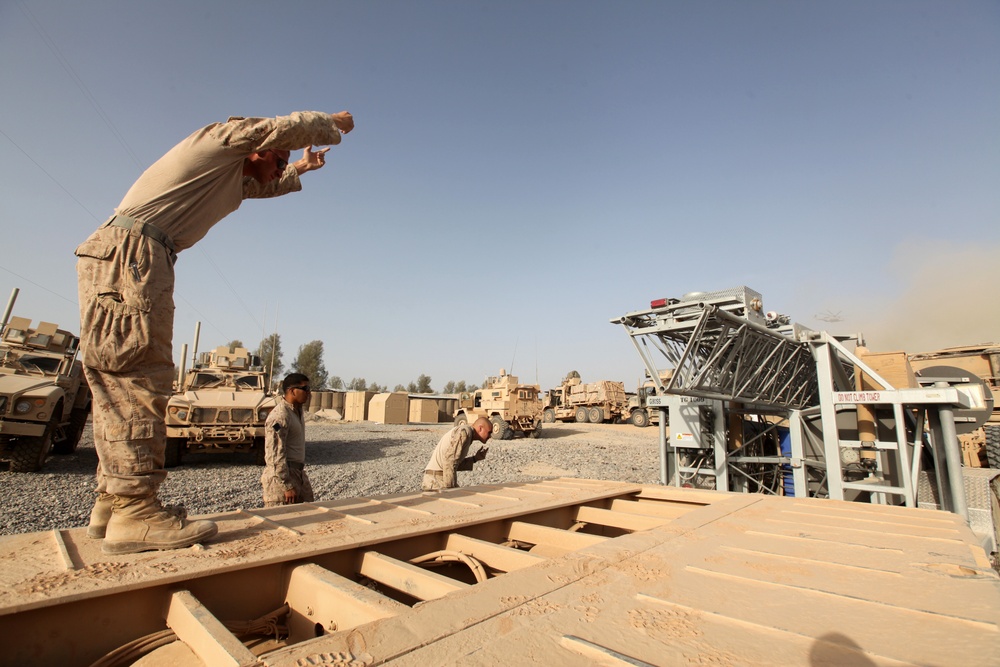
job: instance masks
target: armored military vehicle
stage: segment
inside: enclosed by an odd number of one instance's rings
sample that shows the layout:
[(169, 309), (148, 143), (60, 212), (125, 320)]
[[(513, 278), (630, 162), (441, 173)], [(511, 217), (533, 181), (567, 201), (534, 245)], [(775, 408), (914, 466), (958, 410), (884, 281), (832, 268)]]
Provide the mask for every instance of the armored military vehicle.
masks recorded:
[(21, 317), (11, 317), (0, 335), (0, 460), (8, 460), (10, 470), (16, 472), (35, 472), (41, 469), (49, 453), (70, 454), (75, 451), (90, 412), (91, 392), (83, 376), (82, 363), (77, 360), (79, 338), (52, 323), (41, 322), (33, 328), (31, 320)]
[[(651, 424), (659, 424), (660, 409), (650, 409), (647, 404), (648, 398), (656, 395), (656, 385), (649, 377), (647, 372), (645, 379), (638, 388), (636, 394), (628, 396), (625, 407), (622, 411), (621, 419), (638, 427), (645, 427)], [(660, 373), (661, 381), (665, 383), (669, 381), (672, 375), (672, 369), (668, 369)]]
[(560, 386), (546, 392), (543, 413), (543, 421), (547, 423), (558, 421), (569, 421), (598, 423), (619, 421), (626, 407), (626, 396), (624, 383), (606, 380), (590, 383), (582, 383), (578, 371), (571, 371), (563, 380)]
[(165, 458), (165, 467), (174, 467), (180, 464), (186, 452), (253, 452), (256, 464), (264, 465), (264, 421), (277, 402), (265, 385), (266, 375), (259, 358), (241, 347), (233, 349), (223, 346), (203, 354), (193, 368), (185, 373), (179, 391), (169, 400), (166, 418), (167, 438)]
[(517, 376), (509, 375), (501, 368), (499, 376), (487, 378), (482, 389), (460, 394), (459, 405), (455, 413), (455, 425), (471, 422), (480, 417), (487, 417), (493, 424), (493, 437), (500, 439), (511, 439), (515, 433), (519, 432), (533, 438), (540, 436), (542, 416), (542, 407), (539, 397), (539, 385), (519, 384)]

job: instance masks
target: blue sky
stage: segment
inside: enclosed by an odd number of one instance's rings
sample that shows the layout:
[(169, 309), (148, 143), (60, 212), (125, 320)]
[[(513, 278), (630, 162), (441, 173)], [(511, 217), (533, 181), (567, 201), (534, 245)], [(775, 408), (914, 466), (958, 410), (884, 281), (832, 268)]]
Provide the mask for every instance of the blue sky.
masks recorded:
[[(643, 368), (624, 331), (608, 319), (647, 307), (650, 299), (746, 285), (764, 294), (764, 305), (810, 327), (865, 335), (872, 350), (921, 350), (1000, 339), (995, 272), (1000, 241), (1000, 2), (794, 2), (384, 2), (0, 1), (0, 298), (21, 287), (15, 314), (77, 327), (74, 247), (110, 214), (140, 172), (193, 130), (231, 115), (274, 116), (297, 110), (352, 111), (358, 127), (329, 156), (327, 168), (304, 176), (302, 192), (273, 200), (247, 202), (177, 260), (175, 356), (202, 320), (201, 350), (238, 338), (253, 346), (278, 323), (288, 366), (301, 343), (323, 339), (330, 374), (393, 386), (427, 373), (435, 390), (451, 379), (478, 383), (503, 367), (547, 389), (573, 368), (587, 381), (614, 378), (635, 386)], [(816, 317), (839, 313), (836, 324)]]

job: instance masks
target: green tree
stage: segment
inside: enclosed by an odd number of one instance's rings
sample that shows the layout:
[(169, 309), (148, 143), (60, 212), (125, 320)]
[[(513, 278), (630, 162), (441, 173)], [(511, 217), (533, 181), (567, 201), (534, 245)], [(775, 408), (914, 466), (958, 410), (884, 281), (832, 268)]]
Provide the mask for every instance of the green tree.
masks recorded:
[(230, 352), (234, 352), (236, 348), (244, 348), (245, 346), (243, 342), (239, 339), (235, 339), (226, 344), (226, 345)]
[(468, 391), (466, 384), (463, 379), (454, 385), (454, 393), (462, 393)]
[(422, 375), (418, 376), (417, 383), (418, 393), (429, 394), (433, 393), (433, 390), (431, 386), (431, 377), (424, 374), (420, 374)]
[(412, 381), (408, 383), (406, 390), (410, 393), (419, 393), (417, 389), (416, 383), (412, 382)]
[(381, 385), (374, 381), (368, 388), (368, 390), (377, 393), (383, 393), (387, 391), (387, 387)]
[(329, 388), (333, 390), (344, 390), (344, 384), (342, 378), (339, 376), (331, 376), (328, 382)]
[(353, 378), (347, 386), (347, 389), (353, 391), (367, 391), (367, 381), (363, 378), (359, 378), (355, 377), (357, 378)]
[(327, 386), (328, 374), (323, 361), (323, 341), (315, 340), (300, 346), (296, 360), (292, 363), (292, 370), (305, 375), (310, 378), (310, 386), (315, 390), (322, 390)]
[(266, 386), (272, 386), (272, 378), (281, 378), (284, 368), (282, 360), (282, 354), (280, 338), (280, 334), (274, 333), (262, 339), (255, 353), (260, 358), (266, 374)]
[(442, 393), (446, 394), (450, 394), (455, 393), (455, 381), (449, 381), (443, 386)]
[(400, 384), (397, 384), (394, 389), (393, 391), (399, 392), (403, 392), (408, 390), (407, 389), (404, 385)]

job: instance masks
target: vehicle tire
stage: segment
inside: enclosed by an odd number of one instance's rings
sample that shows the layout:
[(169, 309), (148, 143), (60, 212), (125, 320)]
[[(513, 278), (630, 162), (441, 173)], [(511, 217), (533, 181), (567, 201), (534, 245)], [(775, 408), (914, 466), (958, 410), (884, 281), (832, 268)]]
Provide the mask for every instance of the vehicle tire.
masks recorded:
[(56, 427), (57, 416), (47, 424), (42, 435), (22, 437), (10, 454), (10, 472), (38, 472), (42, 468), (52, 446), (52, 436)]
[(90, 415), (90, 407), (84, 407), (75, 408), (71, 411), (69, 423), (65, 430), (66, 439), (53, 444), (52, 453), (58, 455), (66, 455), (74, 453), (78, 445), (87, 421)]
[(176, 467), (182, 464), (183, 454), (186, 444), (186, 438), (167, 438), (165, 448), (165, 456), (164, 467), (169, 468)]
[(536, 423), (533, 428), (528, 434), (528, 438), (536, 439), (540, 437), (542, 429), (541, 423)]
[(457, 416), (454, 421), (454, 426), (460, 426), (468, 423), (468, 419), (466, 414), (462, 413)]
[(591, 423), (602, 423), (604, 420), (604, 412), (602, 408), (598, 406), (594, 406), (596, 407), (591, 407), (588, 411), (588, 418)]
[(985, 444), (988, 466), (993, 469), (1000, 469), (1000, 425), (992, 424), (986, 424), (984, 428), (986, 444)]
[(555, 413), (552, 408), (548, 408), (543, 411), (543, 423), (555, 423)]
[(263, 466), (266, 465), (265, 445), (265, 438), (263, 437), (254, 438), (252, 449), (252, 451), (254, 458), (254, 463), (259, 466)]
[(649, 425), (649, 417), (645, 410), (640, 408), (632, 411), (629, 420), (635, 427), (645, 427)]
[(588, 412), (587, 408), (583, 407), (579, 407), (576, 411), (575, 416), (575, 421), (578, 423), (584, 423), (588, 421)]
[(503, 418), (498, 415), (495, 415), (489, 419), (493, 424), (492, 437), (493, 437), (499, 440), (508, 440), (513, 437), (513, 433), (508, 423)]

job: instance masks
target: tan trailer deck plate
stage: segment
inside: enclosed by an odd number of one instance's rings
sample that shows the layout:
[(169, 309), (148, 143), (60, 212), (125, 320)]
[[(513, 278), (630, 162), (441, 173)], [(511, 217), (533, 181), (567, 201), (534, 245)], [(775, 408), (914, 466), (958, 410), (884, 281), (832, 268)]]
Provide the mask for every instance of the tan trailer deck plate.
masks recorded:
[[(969, 528), (957, 516), (943, 512), (822, 500), (781, 498), (565, 478), (531, 483), (325, 502), (216, 515), (221, 533), (208, 544), (180, 551), (108, 556), (79, 529), (0, 537), (0, 665), (88, 665), (114, 650), (139, 665), (354, 665), (539, 664), (898, 665), (1000, 665), (1000, 581)], [(241, 641), (246, 622), (279, 610), (283, 634)], [(146, 652), (135, 639), (155, 635), (158, 648)]]

